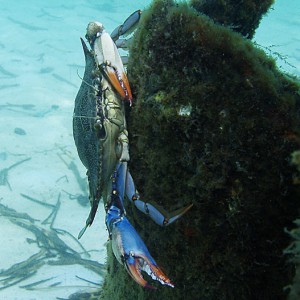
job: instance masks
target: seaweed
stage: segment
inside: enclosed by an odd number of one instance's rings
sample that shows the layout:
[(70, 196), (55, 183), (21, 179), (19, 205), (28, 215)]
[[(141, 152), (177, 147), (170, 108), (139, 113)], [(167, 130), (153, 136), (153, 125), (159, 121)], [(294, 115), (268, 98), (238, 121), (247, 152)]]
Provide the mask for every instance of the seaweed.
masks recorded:
[[(83, 255), (90, 257), (89, 253), (84, 248), (78, 240), (70, 233), (65, 230), (54, 228), (53, 225), (60, 202), (60, 195), (57, 202), (48, 218), (41, 223), (37, 223), (37, 221), (26, 214), (18, 212), (1, 204), (0, 205), (0, 215), (5, 217), (14, 224), (24, 229), (29, 231), (35, 236), (35, 240), (28, 238), (26, 239), (28, 243), (36, 243), (39, 249), (39, 251), (23, 261), (16, 263), (9, 268), (0, 270), (0, 290), (2, 290), (18, 284), (36, 275), (39, 269), (45, 265), (68, 265), (79, 264), (99, 275), (103, 276), (105, 274), (104, 265), (92, 260), (83, 258)], [(65, 243), (60, 237), (60, 235), (67, 235), (73, 239), (83, 251), (82, 254), (76, 251)], [(45, 279), (21, 286), (22, 288), (30, 290), (38, 289), (40, 284), (44, 283), (53, 279), (55, 277)], [(29, 200), (33, 200), (40, 205), (45, 205), (40, 201), (25, 195), (21, 195)], [(44, 226), (50, 218), (51, 219), (50, 228)], [(61, 284), (61, 282), (56, 282), (49, 286), (49, 287)]]
[(8, 180), (8, 174), (10, 170), (25, 162), (32, 159), (30, 158), (32, 157), (28, 158), (27, 158), (13, 164), (7, 168), (4, 168), (0, 170), (0, 185), (6, 185), (8, 186), (11, 191), (12, 189)]

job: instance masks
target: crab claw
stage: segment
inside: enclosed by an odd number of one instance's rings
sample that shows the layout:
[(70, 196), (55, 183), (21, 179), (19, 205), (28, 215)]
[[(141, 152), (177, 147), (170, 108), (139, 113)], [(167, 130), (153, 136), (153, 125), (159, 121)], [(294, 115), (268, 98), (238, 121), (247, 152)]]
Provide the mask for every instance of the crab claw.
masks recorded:
[[(100, 65), (101, 68), (104, 75), (108, 81), (122, 98), (122, 99), (127, 100), (131, 103), (129, 104), (132, 105), (132, 95), (130, 86), (125, 72), (124, 69), (116, 65), (113, 65), (111, 61), (107, 60), (106, 62)], [(121, 63), (122, 61), (120, 57), (120, 59)], [(122, 62), (122, 67), (123, 67), (123, 63)]]
[(112, 248), (115, 256), (120, 263), (124, 264), (125, 267), (130, 276), (140, 285), (146, 288), (156, 289), (144, 279), (141, 273), (143, 271), (147, 273), (153, 280), (157, 280), (163, 285), (174, 287), (174, 285), (158, 266), (150, 254), (146, 246), (134, 228), (124, 214), (120, 217), (121, 213), (117, 207), (113, 206), (107, 211), (106, 224), (108, 228), (112, 242)]
[(126, 269), (129, 274), (137, 283), (146, 288), (153, 289), (157, 288), (149, 284), (142, 276), (141, 271), (146, 272), (153, 280), (157, 280), (163, 285), (171, 286), (173, 289), (174, 285), (170, 280), (162, 271), (156, 264), (152, 258), (152, 262), (145, 256), (140, 254), (136, 256), (134, 253), (130, 253), (130, 255), (124, 262)]
[(98, 22), (90, 22), (87, 28), (87, 32), (86, 36), (90, 44), (92, 49), (95, 56), (95, 59), (101, 71), (106, 79), (120, 96), (122, 99), (127, 100), (132, 104), (132, 95), (129, 83), (124, 68), (121, 58), (119, 54), (116, 46), (109, 34), (105, 30), (102, 24)]
[(141, 271), (143, 271), (147, 273), (153, 280), (157, 280), (158, 281), (163, 285), (167, 285), (171, 287), (174, 287), (174, 285), (171, 281), (162, 271), (156, 264), (155, 261), (151, 262), (147, 257), (141, 255), (136, 257), (134, 253), (132, 253), (124, 262), (126, 269), (128, 273), (133, 279), (135, 281), (140, 285), (146, 288), (151, 289), (155, 289), (157, 288), (153, 286), (148, 283), (143, 277), (141, 273)]

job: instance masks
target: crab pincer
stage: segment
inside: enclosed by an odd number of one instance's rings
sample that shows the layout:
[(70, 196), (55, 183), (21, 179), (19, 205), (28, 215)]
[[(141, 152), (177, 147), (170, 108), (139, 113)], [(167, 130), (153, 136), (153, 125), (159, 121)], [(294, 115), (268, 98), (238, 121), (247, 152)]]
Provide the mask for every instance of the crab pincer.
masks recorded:
[(124, 69), (124, 67), (116, 46), (109, 34), (105, 31), (104, 27), (101, 23), (97, 22), (91, 22), (88, 24), (86, 38), (87, 38), (94, 52), (95, 57), (100, 69), (102, 73), (106, 79), (112, 86), (122, 99), (127, 100), (132, 104), (132, 95), (128, 79)]
[(107, 212), (106, 219), (106, 224), (110, 233), (110, 237), (112, 241), (112, 248), (115, 256), (120, 263), (124, 265), (130, 276), (140, 285), (146, 288), (155, 289), (157, 288), (148, 283), (143, 277), (141, 272), (144, 271), (154, 280), (158, 281), (163, 285), (174, 287), (174, 285), (158, 266), (154, 259), (153, 259), (146, 246), (123, 212), (121, 207), (118, 207), (122, 201), (121, 200), (118, 195), (113, 196), (112, 204)]

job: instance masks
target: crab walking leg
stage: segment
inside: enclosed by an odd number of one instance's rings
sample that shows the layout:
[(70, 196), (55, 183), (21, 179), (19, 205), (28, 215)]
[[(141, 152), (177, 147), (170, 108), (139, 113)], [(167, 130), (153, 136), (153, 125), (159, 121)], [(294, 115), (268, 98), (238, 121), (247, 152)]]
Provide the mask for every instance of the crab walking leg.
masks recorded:
[(126, 194), (130, 201), (132, 201), (138, 209), (142, 212), (146, 214), (157, 224), (161, 226), (167, 226), (171, 224), (178, 219), (188, 211), (193, 205), (193, 204), (179, 209), (174, 211), (170, 213), (158, 205), (153, 203), (148, 203), (141, 200), (137, 191), (132, 177), (128, 169), (127, 168), (126, 185)]
[(127, 162), (118, 164), (117, 168), (112, 177), (112, 190), (110, 203), (107, 208), (106, 223), (112, 243), (113, 252), (117, 260), (124, 265), (130, 276), (139, 284), (144, 287), (154, 289), (155, 287), (151, 286), (142, 276), (141, 271), (146, 272), (153, 280), (157, 280), (163, 285), (174, 287), (174, 285), (158, 266), (148, 250), (145, 244), (127, 218), (123, 203), (127, 166)]
[(119, 37), (123, 35), (127, 35), (133, 32), (136, 28), (141, 16), (142, 11), (140, 10), (138, 10), (134, 12), (124, 21), (125, 22), (121, 25), (120, 25), (116, 28), (114, 30), (111, 34), (111, 39), (112, 37), (113, 41), (117, 41), (119, 38)]
[[(120, 36), (125, 36), (125, 37), (129, 35), (136, 29), (140, 19), (142, 12), (141, 10), (137, 10), (128, 17), (123, 24), (118, 26), (110, 35), (112, 39), (115, 43), (117, 48), (120, 48), (124, 50), (128, 50), (129, 46), (130, 46), (133, 39), (131, 37), (127, 39), (125, 38), (121, 39)], [(122, 58), (123, 63), (124, 65), (124, 62)]]

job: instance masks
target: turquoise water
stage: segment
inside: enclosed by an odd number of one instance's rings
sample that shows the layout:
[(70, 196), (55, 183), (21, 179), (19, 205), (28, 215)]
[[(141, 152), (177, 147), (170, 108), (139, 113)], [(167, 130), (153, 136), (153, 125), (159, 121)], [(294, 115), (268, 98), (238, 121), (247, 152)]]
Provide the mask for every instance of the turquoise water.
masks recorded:
[[(84, 70), (84, 59), (79, 38), (84, 36), (88, 22), (96, 20), (102, 22), (109, 33), (135, 10), (146, 6), (152, 1), (113, 1), (70, 1), (23, 1), (9, 2), (1, 0), (0, 63), (0, 126), (1, 130), (0, 163), (0, 226), (1, 230), (0, 241), (0, 279), (7, 279), (0, 282), (0, 299), (51, 299), (67, 297), (77, 291), (93, 290), (101, 284), (105, 260), (107, 234), (104, 224), (104, 213), (101, 204), (94, 225), (83, 235), (80, 246), (70, 235), (77, 236), (84, 223), (89, 210), (85, 185), (85, 170), (78, 158), (72, 135), (72, 119), (74, 99), (81, 83), (80, 79)], [(280, 0), (263, 20), (254, 40), (277, 59), (278, 65), (284, 70), (300, 76), (300, 47), (299, 26), (300, 4), (298, 0), (286, 1)], [(97, 272), (90, 270), (88, 261), (95, 261), (99, 263)], [(51, 248), (52, 257), (47, 257), (42, 248)], [(19, 262), (28, 263), (13, 270), (9, 268)], [(71, 256), (76, 258), (72, 264), (68, 264), (68, 260)]]

